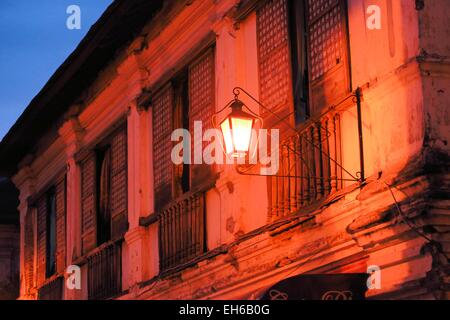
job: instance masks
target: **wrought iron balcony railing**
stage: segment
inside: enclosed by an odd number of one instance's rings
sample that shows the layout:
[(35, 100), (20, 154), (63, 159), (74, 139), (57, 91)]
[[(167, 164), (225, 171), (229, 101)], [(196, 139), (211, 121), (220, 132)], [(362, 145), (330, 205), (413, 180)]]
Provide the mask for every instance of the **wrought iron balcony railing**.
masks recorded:
[(182, 264), (200, 255), (206, 251), (205, 244), (205, 192), (199, 192), (197, 193), (189, 193), (177, 199), (164, 208), (159, 214), (159, 242), (160, 264), (160, 270), (163, 271)]
[(63, 291), (64, 277), (60, 276), (46, 283), (41, 287), (38, 290), (38, 300), (62, 300), (63, 298)]
[(112, 298), (121, 292), (122, 288), (121, 282), (122, 274), (122, 257), (121, 242), (116, 242), (100, 248), (87, 258), (88, 266), (88, 296), (89, 300), (102, 300)]
[(279, 171), (276, 177), (270, 177), (271, 203), (271, 216), (272, 220), (285, 216), (313, 203), (342, 188), (342, 179), (341, 138), (340, 117), (338, 113), (329, 113), (317, 121), (313, 121), (296, 134), (283, 141), (280, 147), (280, 163)]

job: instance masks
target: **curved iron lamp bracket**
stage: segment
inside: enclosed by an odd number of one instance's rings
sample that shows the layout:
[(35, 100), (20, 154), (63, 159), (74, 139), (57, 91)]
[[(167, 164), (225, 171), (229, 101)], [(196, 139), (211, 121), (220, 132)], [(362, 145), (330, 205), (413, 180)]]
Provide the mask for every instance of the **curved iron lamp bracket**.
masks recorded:
[[(330, 107), (328, 111), (320, 116), (322, 116), (347, 101), (350, 97), (357, 106), (358, 137), (359, 145), (360, 171), (352, 174), (315, 143), (307, 139), (304, 140), (312, 146), (320, 151), (322, 155), (326, 157), (351, 177), (347, 179), (343, 178), (333, 178), (334, 180), (359, 182), (363, 183), (365, 180), (364, 161), (363, 140), (361, 106), (361, 99), (362, 93), (361, 88), (358, 87), (355, 92), (345, 98), (338, 103)], [(236, 87), (232, 90), (236, 100), (242, 92), (262, 108), (277, 118), (279, 123), (283, 123), (296, 134), (299, 134), (297, 129), (289, 123), (289, 121), (274, 112), (263, 104), (242, 87)], [(255, 176), (277, 177), (301, 179), (327, 180), (324, 177), (318, 177), (293, 176), (289, 175), (287, 176), (279, 175), (263, 175), (240, 170), (238, 165), (236, 168), (237, 174)], [(213, 116), (213, 124), (215, 121), (215, 116), (223, 111), (230, 106), (233, 100)], [(298, 155), (302, 161), (304, 161), (301, 154), (298, 151), (288, 147), (290, 151)], [(250, 112), (259, 118), (261, 118), (257, 115), (247, 107), (246, 107)]]

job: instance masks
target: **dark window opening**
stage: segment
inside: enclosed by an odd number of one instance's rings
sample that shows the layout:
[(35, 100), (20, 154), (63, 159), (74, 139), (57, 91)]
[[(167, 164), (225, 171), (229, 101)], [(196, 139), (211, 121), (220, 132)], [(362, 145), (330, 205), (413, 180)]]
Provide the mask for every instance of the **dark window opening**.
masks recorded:
[[(189, 130), (189, 104), (188, 81), (187, 71), (184, 71), (180, 76), (173, 81), (174, 91), (174, 107), (173, 128), (176, 129), (180, 128)], [(175, 185), (174, 196), (177, 197), (190, 191), (190, 165), (185, 163), (175, 166), (174, 187)]]
[(190, 137), (183, 137), (184, 144), (180, 155), (185, 159), (193, 160), (193, 150), (201, 146), (203, 151), (206, 143), (194, 135), (199, 133), (194, 130), (196, 121), (200, 121), (204, 131), (212, 127), (211, 120), (215, 108), (214, 89), (214, 48), (209, 48), (204, 53), (184, 68), (176, 75), (155, 96), (152, 102), (154, 182), (155, 188), (155, 205), (159, 218), (159, 259), (161, 271), (189, 261), (207, 250), (206, 239), (206, 216), (205, 193), (209, 180), (213, 179), (213, 166), (205, 164), (190, 164), (190, 160), (174, 165), (170, 160), (172, 146), (181, 144), (181, 140), (172, 142), (170, 138), (172, 130), (183, 129), (184, 134), (188, 133)]
[(111, 203), (110, 199), (111, 189), (111, 151), (110, 146), (104, 146), (106, 147), (99, 148), (96, 153), (96, 170), (97, 174), (96, 178), (97, 192), (97, 245), (100, 245), (111, 240)]
[(54, 188), (47, 193), (47, 200), (46, 229), (47, 230), (46, 235), (46, 278), (50, 277), (55, 274), (56, 270), (56, 193)]
[(307, 14), (305, 1), (297, 1), (293, 0), (289, 2), (291, 51), (292, 63), (292, 72), (293, 92), (295, 113), (296, 125), (304, 122), (310, 117), (309, 98), (308, 56), (307, 39)]

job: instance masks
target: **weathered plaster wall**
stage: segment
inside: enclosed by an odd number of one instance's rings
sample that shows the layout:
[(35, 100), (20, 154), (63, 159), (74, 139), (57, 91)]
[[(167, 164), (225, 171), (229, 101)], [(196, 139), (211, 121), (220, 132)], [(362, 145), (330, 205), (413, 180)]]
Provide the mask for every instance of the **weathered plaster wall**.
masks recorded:
[[(412, 1), (374, 0), (382, 9), (382, 30), (369, 31), (365, 27), (366, 10), (369, 0), (348, 0), (353, 89), (359, 86), (363, 88), (363, 131), (368, 184), (362, 189), (351, 183), (335, 199), (308, 213), (308, 223), (299, 218), (269, 231), (263, 230), (248, 239), (241, 237), (266, 225), (268, 203), (265, 179), (238, 176), (231, 166), (223, 166), (216, 187), (207, 193), (207, 243), (209, 249), (219, 248), (224, 252), (164, 279), (159, 279), (157, 224), (145, 228), (139, 226), (138, 219), (153, 212), (151, 112), (137, 105), (136, 100), (143, 88), (156, 89), (187, 63), (194, 53), (212, 38), (216, 47), (216, 105), (219, 110), (232, 98), (232, 88), (240, 84), (258, 98), (256, 32), (256, 19), (253, 13), (236, 27), (228, 14), (236, 1), (222, 1), (193, 1), (189, 6), (177, 8), (163, 16), (166, 26), (150, 24), (110, 65), (99, 77), (94, 87), (83, 98), (82, 106), (59, 128), (59, 136), (42, 146), (14, 178), (21, 191), (21, 218), (26, 213), (26, 198), (39, 190), (59, 171), (68, 168), (68, 265), (80, 255), (79, 171), (75, 158), (75, 154), (92, 146), (119, 121), (126, 121), (128, 125), (129, 200), (128, 205), (130, 229), (125, 238), (123, 285), (130, 292), (122, 298), (248, 298), (256, 291), (286, 276), (304, 272), (364, 272), (368, 265), (375, 264), (382, 268), (382, 289), (369, 294), (374, 297), (437, 297), (422, 284), (432, 267), (433, 256), (424, 249), (425, 239), (418, 237), (402, 220), (386, 183), (399, 185), (394, 192), (406, 215), (422, 225), (432, 225), (436, 223), (432, 216), (421, 217), (428, 201), (423, 196), (435, 187), (417, 168), (417, 175), (405, 174), (412, 160), (422, 153), (429, 131), (441, 148), (449, 150), (443, 136), (448, 136), (448, 77), (446, 59), (433, 58), (432, 64), (421, 63), (420, 57), (422, 47), (429, 48), (427, 52), (448, 56), (448, 47), (442, 39), (447, 29), (445, 16), (439, 9), (426, 5), (425, 11), (417, 12)], [(359, 171), (355, 108), (351, 107), (342, 116), (343, 166), (351, 172)], [(82, 292), (66, 293), (66, 298), (87, 298), (85, 275)], [(443, 198), (433, 210), (448, 210), (448, 201)], [(257, 112), (257, 107), (244, 100)]]
[[(415, 56), (419, 55), (418, 16), (414, 1), (400, 1), (384, 0), (368, 1), (350, 0), (348, 4), (352, 79), (354, 89), (359, 86), (364, 88), (363, 118), (364, 128), (364, 143), (366, 159), (366, 168), (368, 176), (376, 174), (380, 171), (405, 166), (408, 159), (419, 152), (424, 135), (423, 98), (420, 75)], [(369, 16), (366, 10), (369, 5), (378, 5), (381, 9), (381, 29), (369, 30), (366, 26), (366, 20)], [(350, 111), (344, 120), (346, 130), (350, 127), (355, 128), (355, 112)], [(349, 159), (354, 151), (355, 142), (351, 143), (344, 143), (344, 157)], [(348, 167), (355, 167), (354, 159)], [(355, 138), (355, 132), (346, 132)]]
[(421, 55), (420, 53), (421, 68), (423, 79), (423, 86), (425, 106), (425, 113), (427, 128), (427, 143), (433, 148), (448, 155), (450, 148), (449, 144), (450, 134), (450, 112), (448, 107), (450, 96), (450, 45), (448, 38), (450, 31), (448, 20), (450, 9), (447, 2), (441, 0), (437, 0), (425, 5), (423, 10), (419, 12), (420, 40)]

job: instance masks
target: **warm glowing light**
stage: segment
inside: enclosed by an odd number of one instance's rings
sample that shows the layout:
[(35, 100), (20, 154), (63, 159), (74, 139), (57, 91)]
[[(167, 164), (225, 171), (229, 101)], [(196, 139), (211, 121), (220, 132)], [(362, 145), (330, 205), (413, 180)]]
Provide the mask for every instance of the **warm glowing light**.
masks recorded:
[(255, 121), (255, 117), (247, 113), (242, 110), (243, 104), (240, 100), (235, 100), (231, 106), (232, 111), (225, 120), (221, 122), (220, 128), (222, 132), (227, 155), (238, 158), (245, 157), (248, 153), (250, 146), (252, 130)]
[(234, 152), (233, 141), (229, 119), (227, 119), (229, 118), (225, 119), (221, 125), (222, 132), (224, 140), (226, 151), (227, 154), (231, 154)]
[(253, 121), (248, 119), (232, 118), (232, 125), (234, 146), (237, 152), (243, 152), (243, 153), (247, 152), (249, 148)]

